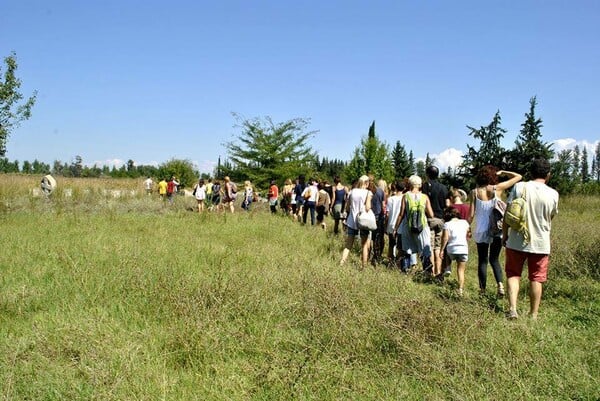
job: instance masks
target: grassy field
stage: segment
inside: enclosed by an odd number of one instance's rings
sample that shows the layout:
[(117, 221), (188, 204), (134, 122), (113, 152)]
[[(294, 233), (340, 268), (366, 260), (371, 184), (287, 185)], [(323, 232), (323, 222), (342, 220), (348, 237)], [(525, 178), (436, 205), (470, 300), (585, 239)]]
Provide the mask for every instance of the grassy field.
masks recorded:
[[(354, 252), (349, 266), (339, 267), (343, 238), (269, 214), (263, 204), (251, 213), (193, 213), (194, 200), (178, 197), (173, 207), (141, 194), (118, 199), (103, 195), (102, 188), (142, 189), (138, 181), (74, 180), (60, 183), (74, 191), (66, 198), (62, 188), (49, 199), (31, 195), (40, 177), (0, 175), (0, 244), (0, 396), (1, 400), (560, 400), (600, 400), (600, 230), (600, 198), (563, 198), (553, 228), (553, 251), (549, 281), (546, 286), (538, 321), (505, 319), (506, 300), (477, 295), (476, 257), (473, 252), (467, 266), (466, 297), (455, 297), (455, 276), (442, 285), (430, 284), (382, 267), (358, 272), (358, 252)], [(526, 285), (522, 287), (519, 309), (527, 311)]]

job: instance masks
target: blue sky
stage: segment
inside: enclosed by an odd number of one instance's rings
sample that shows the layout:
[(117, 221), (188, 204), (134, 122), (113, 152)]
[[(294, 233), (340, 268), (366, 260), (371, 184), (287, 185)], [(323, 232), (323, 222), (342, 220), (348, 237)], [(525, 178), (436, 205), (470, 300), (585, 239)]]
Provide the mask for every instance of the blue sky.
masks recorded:
[(456, 163), (468, 143), (474, 144), (465, 125), (486, 126), (499, 109), (507, 132), (503, 146), (512, 147), (533, 95), (538, 97), (537, 115), (544, 120), (543, 140), (556, 143), (556, 150), (576, 145), (593, 147), (600, 138), (597, 118), (600, 107), (600, 1), (220, 1), (56, 1), (4, 0), (0, 17), (0, 57), (16, 51), (23, 94), (39, 91), (32, 117), (12, 133), (7, 145), (8, 159), (70, 162), (79, 154), (86, 164), (109, 164), (132, 159), (138, 164), (160, 163), (176, 157), (193, 160), (202, 171), (210, 171), (220, 155), (225, 157), (224, 143), (238, 135), (232, 111), (248, 118), (270, 116), (277, 122), (302, 116), (311, 120), (310, 129), (319, 131), (310, 143), (322, 157), (349, 160), (374, 119), (378, 137), (392, 147), (398, 140), (417, 156), (434, 155), (442, 166)]

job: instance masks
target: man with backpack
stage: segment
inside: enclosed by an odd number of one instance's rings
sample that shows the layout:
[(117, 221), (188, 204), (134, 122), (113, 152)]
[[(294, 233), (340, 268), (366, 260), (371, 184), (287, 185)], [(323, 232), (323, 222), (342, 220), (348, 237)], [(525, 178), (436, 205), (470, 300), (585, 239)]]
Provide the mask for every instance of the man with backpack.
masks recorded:
[(530, 305), (529, 316), (533, 319), (537, 319), (538, 312), (542, 294), (542, 285), (546, 281), (549, 262), (551, 221), (558, 211), (559, 193), (546, 185), (550, 175), (551, 167), (549, 162), (544, 159), (534, 159), (531, 165), (530, 171), (532, 179), (530, 181), (517, 183), (513, 188), (508, 198), (508, 204), (518, 198), (523, 198), (524, 218), (525, 229), (517, 229), (508, 226), (506, 218), (503, 227), (503, 243), (506, 248), (505, 255), (505, 268), (506, 272), (509, 302), (509, 310), (507, 315), (508, 319), (518, 319), (517, 303), (521, 276), (524, 264), (527, 260), (528, 277), (530, 282), (529, 297)]

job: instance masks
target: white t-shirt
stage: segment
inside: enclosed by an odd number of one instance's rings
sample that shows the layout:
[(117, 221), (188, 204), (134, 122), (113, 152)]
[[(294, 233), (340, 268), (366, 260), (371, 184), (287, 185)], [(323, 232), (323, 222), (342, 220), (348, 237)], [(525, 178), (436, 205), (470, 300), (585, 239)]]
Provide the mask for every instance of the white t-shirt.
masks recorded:
[(448, 234), (448, 241), (446, 249), (449, 254), (468, 254), (468, 245), (467, 236), (470, 226), (466, 220), (462, 219), (456, 219), (456, 218), (449, 221), (444, 224), (444, 230), (446, 230)]
[(200, 186), (197, 186), (195, 196), (197, 200), (204, 200), (206, 197), (206, 186), (204, 185)]
[(513, 188), (507, 200), (509, 204), (516, 197), (520, 197), (522, 193), (524, 186), (526, 186), (526, 195), (525, 197), (527, 201), (526, 212), (527, 225), (530, 239), (526, 245), (521, 234), (509, 228), (508, 237), (506, 245), (507, 248), (530, 253), (549, 255), (551, 246), (550, 239), (551, 223), (552, 219), (558, 212), (558, 205), (559, 195), (557, 191), (551, 188), (544, 183), (535, 181), (517, 183)]
[(398, 217), (400, 213), (401, 206), (403, 198), (402, 194), (398, 194), (400, 195), (395, 195), (388, 197), (387, 201), (387, 205), (388, 221), (386, 231), (387, 234), (393, 234), (395, 225)]
[(363, 188), (355, 188), (350, 191), (349, 196), (350, 203), (349, 206), (349, 213), (346, 222), (349, 227), (356, 230), (359, 228), (356, 221), (359, 213), (365, 210), (365, 203), (367, 199), (369, 191)]
[(148, 178), (144, 181), (145, 189), (148, 190), (152, 189), (153, 181), (151, 178)]

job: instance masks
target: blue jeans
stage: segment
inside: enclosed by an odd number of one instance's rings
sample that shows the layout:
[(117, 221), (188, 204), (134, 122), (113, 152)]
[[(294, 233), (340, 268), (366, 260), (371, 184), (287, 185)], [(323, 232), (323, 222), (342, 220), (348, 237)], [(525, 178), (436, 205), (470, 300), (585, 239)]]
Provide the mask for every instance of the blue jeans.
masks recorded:
[(306, 224), (307, 220), (307, 214), (310, 210), (311, 221), (311, 225), (315, 225), (315, 202), (311, 201), (307, 201), (304, 203), (303, 212), (303, 223)]

